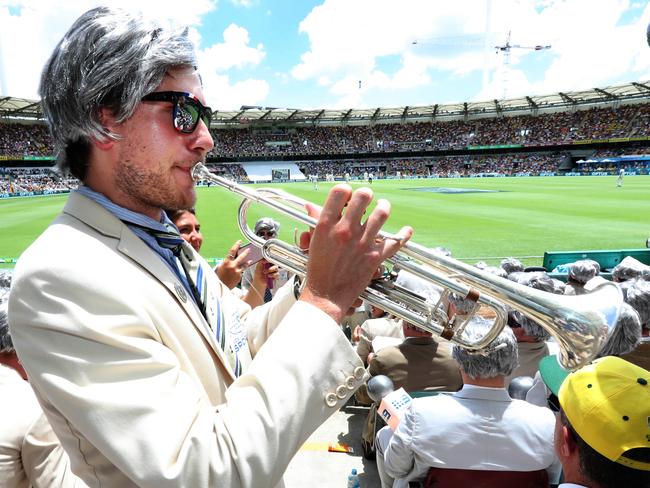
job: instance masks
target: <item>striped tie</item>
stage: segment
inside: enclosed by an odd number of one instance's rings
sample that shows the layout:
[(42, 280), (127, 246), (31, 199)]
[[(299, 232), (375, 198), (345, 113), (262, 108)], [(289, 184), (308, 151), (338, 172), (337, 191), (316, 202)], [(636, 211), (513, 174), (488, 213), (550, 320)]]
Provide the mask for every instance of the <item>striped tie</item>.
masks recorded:
[(194, 260), (192, 253), (188, 248), (189, 244), (185, 242), (176, 229), (168, 224), (164, 224), (167, 230), (166, 232), (145, 227), (141, 227), (154, 237), (161, 247), (171, 250), (174, 255), (180, 262), (187, 280), (195, 302), (201, 311), (202, 315), (207, 319), (205, 301), (205, 293), (207, 289), (205, 282), (205, 278), (198, 263), (192, 263)]
[(208, 286), (207, 273), (214, 272), (209, 268), (205, 268), (202, 262), (194, 257), (194, 252), (190, 244), (186, 242), (172, 226), (165, 224), (167, 232), (141, 227), (153, 236), (161, 247), (170, 249), (179, 261), (184, 272), (196, 303), (214, 334), (217, 342), (228, 358), (236, 377), (240, 376), (242, 372), (241, 363), (231, 345), (227, 344), (226, 323), (221, 302), (215, 294), (213, 300), (209, 300)]
[(266, 287), (263, 299), (264, 303), (267, 303), (271, 301), (273, 297), (271, 289), (268, 287)]

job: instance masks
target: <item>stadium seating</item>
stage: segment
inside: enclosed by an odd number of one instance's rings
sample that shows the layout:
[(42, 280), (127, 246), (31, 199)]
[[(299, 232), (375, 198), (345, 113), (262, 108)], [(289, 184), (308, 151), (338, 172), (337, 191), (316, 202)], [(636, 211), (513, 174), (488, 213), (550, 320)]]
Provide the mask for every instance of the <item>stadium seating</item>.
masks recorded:
[[(561, 174), (614, 174), (623, 166), (628, 173), (650, 174), (650, 102), (584, 110), (571, 110), (533, 115), (500, 116), (458, 120), (401, 121), (396, 123), (377, 123), (369, 120), (362, 124), (313, 125), (307, 126), (286, 121), (269, 126), (263, 124), (211, 129), (216, 145), (207, 158), (213, 172), (241, 182), (264, 179), (270, 172), (271, 166), (262, 174), (251, 170), (275, 160), (293, 166), (292, 179), (302, 173), (342, 180), (347, 173), (353, 179), (363, 179), (364, 172), (372, 172), (375, 178), (423, 178), (511, 176), (543, 176)], [(11, 161), (23, 168), (54, 164), (52, 141), (43, 123), (1, 122), (0, 127), (0, 160)], [(67, 190), (76, 186), (75, 180), (62, 180), (52, 173), (49, 180), (37, 174), (19, 174), (10, 185), (8, 175), (15, 171), (0, 169), (0, 196), (30, 193), (36, 194)], [(596, 150), (585, 145), (600, 142)], [(611, 158), (622, 158), (625, 164)]]
[(454, 488), (464, 486), (471, 486), (475, 488), (527, 487), (530, 488), (545, 488), (549, 486), (548, 477), (546, 470), (531, 471), (527, 472), (505, 471), (498, 471), (451, 469), (445, 469), (431, 468), (423, 485), (424, 488)]
[(436, 151), (505, 146), (545, 147), (570, 144), (580, 141), (617, 139), (634, 137), (641, 140), (650, 135), (650, 125), (646, 123), (650, 115), (650, 104), (637, 105), (624, 105), (617, 108), (596, 108), (547, 114), (465, 120), (345, 126), (290, 127), (269, 129), (261, 127), (213, 130), (216, 142), (212, 155), (223, 157), (264, 157), (337, 154), (386, 153), (396, 154), (407, 151)]
[(584, 259), (590, 259), (598, 262), (601, 268), (601, 276), (607, 278), (611, 278), (610, 270), (620, 263), (623, 258), (630, 256), (645, 264), (650, 265), (650, 249), (625, 249), (621, 250), (597, 250), (575, 251), (544, 252), (543, 266), (549, 273), (552, 277), (566, 281), (567, 277), (567, 272), (551, 272), (558, 266)]
[[(433, 152), (451, 150), (476, 150), (487, 147), (545, 147), (600, 141), (624, 142), (645, 141), (650, 137), (650, 104), (622, 105), (617, 108), (601, 108), (529, 115), (461, 120), (396, 123), (368, 123), (364, 125), (311, 126), (307, 127), (285, 123), (285, 127), (256, 126), (221, 129), (211, 128), (216, 145), (208, 158), (273, 158), (290, 156), (335, 155), (381, 154), (398, 155), (407, 151)], [(53, 152), (51, 141), (44, 124), (0, 123), (0, 157), (21, 159), (27, 156), (51, 157)]]

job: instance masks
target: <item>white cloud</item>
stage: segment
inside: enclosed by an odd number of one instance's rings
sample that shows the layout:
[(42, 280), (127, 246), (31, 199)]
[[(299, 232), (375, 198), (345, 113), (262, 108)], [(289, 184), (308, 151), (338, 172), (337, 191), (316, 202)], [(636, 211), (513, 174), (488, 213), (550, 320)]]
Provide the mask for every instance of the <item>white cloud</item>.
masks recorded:
[[(0, 0), (0, 73), (6, 76), (0, 77), (0, 89), (12, 96), (31, 99), (38, 99), (37, 90), (41, 69), (56, 44), (77, 17), (101, 2), (96, 0), (21, 1), (12, 1), (12, 11)], [(223, 32), (224, 41), (197, 52), (206, 89), (206, 99), (214, 108), (237, 108), (243, 104), (258, 104), (267, 97), (270, 90), (269, 84), (262, 80), (245, 80), (233, 82), (228, 74), (229, 70), (258, 65), (265, 58), (264, 45), (250, 46), (249, 31), (232, 23)], [(197, 28), (203, 16), (216, 8), (217, 1), (205, 0), (195, 0), (184, 3), (180, 10), (176, 0), (113, 0), (110, 5), (136, 11), (140, 11), (164, 23), (180, 26), (191, 25), (190, 36), (196, 44), (200, 46), (201, 36)], [(25, 32), (39, 33), (26, 37)]]
[[(37, 90), (42, 68), (55, 46), (77, 17), (90, 8), (107, 3), (100, 0), (59, 0), (55, 2), (46, 0), (14, 0), (10, 2), (0, 1), (0, 70), (4, 75), (4, 86), (0, 87), (7, 95), (32, 99), (38, 98)], [(110, 5), (134, 11), (141, 11), (162, 21), (178, 25), (199, 24), (202, 16), (216, 7), (216, 0), (196, 0), (189, 2), (180, 10), (177, 2), (172, 0), (113, 0)]]
[[(7, 3), (0, 1), (0, 72), (5, 75), (3, 82), (7, 94), (17, 97), (33, 99), (38, 98), (37, 90), (41, 69), (56, 44), (77, 17), (100, 2), (95, 0), (21, 1), (12, 1), (12, 16)], [(202, 73), (207, 89), (206, 97), (213, 107), (237, 107), (242, 104), (260, 103), (269, 93), (269, 84), (262, 80), (245, 80), (232, 82), (226, 71), (259, 64), (265, 55), (262, 44), (250, 47), (247, 29), (231, 24), (224, 32), (224, 42), (198, 52), (201, 63)], [(110, 5), (131, 10), (138, 10), (163, 22), (178, 25), (193, 25), (189, 36), (198, 43), (201, 37), (196, 28), (205, 14), (216, 8), (216, 1), (200, 0), (186, 1), (180, 9), (176, 0), (113, 0)], [(36, 35), (24, 35), (27, 31)]]
[[(598, 2), (599, 8), (582, 11), (572, 4), (557, 4), (554, 10), (547, 12), (555, 24), (557, 39), (553, 49), (559, 54), (546, 72), (542, 88), (554, 91), (597, 87), (608, 83), (622, 73), (646, 70), (650, 68), (650, 52), (644, 40), (650, 8), (647, 8), (642, 18), (631, 24), (620, 25), (620, 19), (628, 3), (624, 1), (609, 0)], [(570, 23), (566, 17), (576, 18), (581, 14), (581, 23)]]
[[(539, 94), (601, 86), (624, 81), (642, 80), (650, 78), (650, 50), (645, 41), (650, 9), (649, 3), (630, 0), (491, 0), (490, 23), (486, 22), (486, 0), (455, 0), (451, 2), (424, 0), (324, 0), (301, 21), (298, 30), (310, 45), (290, 71), (296, 90), (307, 89), (316, 106), (341, 107), (377, 105), (392, 106), (418, 103), (444, 103), (449, 101), (446, 89), (453, 87), (456, 93), (468, 93), (463, 83), (474, 82), (485, 72), (485, 84), (460, 100), (500, 98), (503, 94), (503, 56), (495, 53), (494, 46), (503, 44), (511, 30), (511, 43), (526, 46), (552, 44), (551, 50), (541, 52), (512, 48), (508, 73), (508, 96)], [(287, 83), (286, 76), (278, 76), (279, 66), (267, 66), (267, 50), (272, 44), (264, 38), (265, 44), (253, 40), (245, 26), (232, 24), (223, 31), (223, 41), (205, 47), (208, 25), (201, 31), (207, 14), (228, 1), (243, 8), (261, 5), (257, 0), (188, 0), (179, 8), (178, 0), (112, 0), (111, 5), (142, 11), (165, 22), (191, 26), (190, 35), (202, 49), (199, 55), (209, 103), (216, 108), (235, 108), (242, 104), (263, 104), (274, 83)], [(41, 68), (58, 40), (80, 13), (106, 0), (0, 0), (0, 91), (16, 97), (36, 98)], [(242, 79), (258, 67), (268, 68), (269, 80)], [(632, 6), (642, 13), (634, 20), (627, 12)], [(269, 16), (274, 3), (264, 4)], [(290, 97), (283, 103), (293, 105)]]
[(324, 75), (319, 77), (318, 76), (317, 84), (320, 86), (328, 86), (332, 84), (332, 82), (329, 76)]
[(425, 44), (441, 37), (459, 36), (482, 33), (481, 19), (485, 9), (471, 0), (462, 0), (451, 3), (431, 2), (427, 0), (406, 0), (398, 3), (391, 0), (361, 0), (354, 2), (343, 0), (326, 0), (323, 4), (314, 8), (298, 28), (310, 38), (310, 50), (295, 69), (295, 76), (301, 79), (322, 71), (329, 72), (360, 61), (365, 64), (373, 64), (376, 57), (401, 54), (408, 50), (415, 40)]
[(254, 4), (253, 0), (230, 0), (230, 2), (234, 5), (240, 7), (249, 8)]
[[(554, 58), (544, 72), (541, 81), (530, 82), (523, 70), (515, 67), (517, 62), (521, 61), (521, 52), (517, 52), (518, 57), (512, 59), (511, 68), (508, 74), (508, 97), (529, 94), (543, 94), (599, 87), (636, 79), (619, 79), (622, 74), (628, 77), (636, 75), (637, 79), (647, 79), (647, 74), (650, 69), (650, 50), (645, 42), (645, 33), (650, 15), (650, 6), (646, 6), (645, 12), (640, 18), (629, 24), (621, 25), (621, 17), (628, 7), (627, 1), (611, 0), (603, 0), (598, 3), (598, 9), (588, 8), (590, 4), (583, 2), (550, 2), (548, 8), (530, 18), (520, 31), (520, 35), (530, 42), (534, 39), (542, 39), (544, 34), (553, 46), (549, 52)], [(495, 72), (490, 84), (476, 95), (477, 100), (502, 96), (503, 89), (501, 77)], [(580, 22), (574, 22), (575, 18), (580, 18)]]
[(290, 76), (286, 73), (277, 71), (273, 73), (274, 78), (280, 81), (280, 83), (285, 84), (287, 84), (290, 80)]
[(226, 110), (238, 109), (243, 105), (260, 105), (267, 98), (270, 91), (270, 85), (264, 80), (249, 79), (247, 80), (232, 82), (228, 76), (212, 71), (203, 73), (204, 88), (204, 92), (207, 102), (213, 109)]
[[(590, 0), (502, 0), (490, 2), (489, 23), (486, 15), (488, 3), (465, 0), (450, 2), (432, 2), (425, 0), (404, 0), (398, 3), (391, 0), (325, 0), (322, 5), (315, 7), (300, 24), (299, 31), (308, 37), (310, 46), (290, 73), (298, 80), (328, 80), (327, 88), (331, 94), (338, 97), (342, 106), (350, 106), (351, 100), (360, 107), (373, 90), (394, 90), (395, 98), (403, 98), (407, 90), (430, 85), (434, 80), (442, 79), (449, 84), (460, 77), (483, 71), (486, 86), (476, 90), (474, 99), (501, 98), (504, 90), (503, 81), (506, 72), (508, 96), (539, 94), (601, 86), (633, 79), (620, 79), (623, 73), (639, 76), (650, 71), (650, 50), (644, 40), (650, 13), (649, 5), (639, 19), (623, 25), (620, 18), (631, 5), (625, 0), (602, 0), (596, 3)], [(496, 54), (495, 46), (505, 44), (509, 31), (511, 45), (530, 47), (551, 44), (551, 50), (545, 51), (515, 47), (511, 48), (509, 66), (503, 67), (503, 53)], [(397, 67), (379, 69), (385, 61), (398, 59)], [(351, 80), (363, 80), (364, 87), (361, 91)], [(542, 69), (533, 64), (540, 60), (546, 63)], [(432, 99), (430, 103), (446, 102)]]
[[(328, 77), (332, 80), (331, 93), (347, 97), (339, 100), (343, 105), (354, 99), (362, 104), (362, 99), (351, 83), (344, 82), (349, 77), (363, 80), (367, 94), (371, 89), (403, 91), (432, 84), (432, 70), (449, 71), (457, 75), (483, 69), (484, 61), (485, 4), (467, 0), (451, 2), (432, 2), (425, 0), (406, 0), (398, 3), (391, 0), (362, 0), (355, 2), (340, 0), (326, 0), (323, 4), (313, 9), (300, 25), (300, 31), (308, 36), (311, 48), (301, 56), (301, 62), (293, 68), (292, 75), (300, 81)], [(399, 67), (391, 72), (378, 68), (384, 59), (398, 59)]]
[(219, 71), (226, 71), (232, 68), (241, 68), (248, 65), (254, 66), (259, 64), (265, 57), (264, 47), (261, 43), (254, 47), (249, 46), (249, 35), (246, 29), (235, 24), (230, 24), (224, 31), (223, 35), (224, 39), (223, 43), (216, 44), (207, 48), (201, 52), (199, 62), (204, 69), (207, 65), (212, 69)]
[(223, 109), (235, 109), (243, 105), (258, 105), (269, 95), (270, 85), (266, 80), (250, 79), (232, 82), (228, 72), (234, 69), (239, 69), (247, 67), (254, 67), (260, 64), (266, 55), (263, 44), (260, 43), (253, 47), (249, 45), (250, 40), (248, 31), (244, 28), (231, 23), (223, 32), (224, 42), (212, 45), (197, 53), (204, 84), (206, 100), (213, 107)]

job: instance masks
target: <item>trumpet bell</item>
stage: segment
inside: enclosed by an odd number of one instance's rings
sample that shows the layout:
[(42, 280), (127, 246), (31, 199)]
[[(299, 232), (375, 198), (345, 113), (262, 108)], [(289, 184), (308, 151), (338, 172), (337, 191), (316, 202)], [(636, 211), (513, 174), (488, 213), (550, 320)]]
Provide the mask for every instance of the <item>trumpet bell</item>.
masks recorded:
[[(609, 282), (601, 285), (594, 289), (591, 293), (577, 296), (551, 295), (558, 300), (552, 300), (551, 304), (556, 307), (554, 314), (547, 317), (540, 316), (537, 320), (553, 336), (560, 346), (559, 353), (559, 362), (565, 369), (574, 370), (590, 362), (603, 347), (616, 326), (623, 301), (622, 291), (615, 283)], [(534, 314), (529, 315), (534, 318)]]

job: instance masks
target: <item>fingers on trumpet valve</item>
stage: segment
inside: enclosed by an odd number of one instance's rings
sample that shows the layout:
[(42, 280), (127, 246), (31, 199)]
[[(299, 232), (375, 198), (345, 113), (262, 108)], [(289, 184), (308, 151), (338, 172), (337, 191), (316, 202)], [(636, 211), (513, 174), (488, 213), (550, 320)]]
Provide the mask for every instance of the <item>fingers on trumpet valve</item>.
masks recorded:
[(396, 241), (401, 243), (405, 240), (404, 237), (392, 234), (379, 234), (375, 239), (375, 243), (380, 243), (387, 240), (391, 240)]

